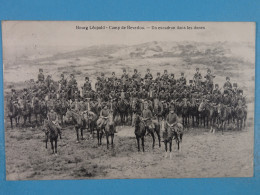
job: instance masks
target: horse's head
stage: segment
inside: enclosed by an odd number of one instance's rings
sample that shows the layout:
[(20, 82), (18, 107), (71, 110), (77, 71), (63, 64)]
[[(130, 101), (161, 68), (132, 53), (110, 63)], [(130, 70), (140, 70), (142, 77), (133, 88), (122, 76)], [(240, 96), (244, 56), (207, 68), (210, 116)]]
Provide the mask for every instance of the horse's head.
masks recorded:
[(133, 127), (138, 125), (140, 122), (140, 116), (139, 115), (135, 113), (134, 115), (133, 113), (132, 124)]

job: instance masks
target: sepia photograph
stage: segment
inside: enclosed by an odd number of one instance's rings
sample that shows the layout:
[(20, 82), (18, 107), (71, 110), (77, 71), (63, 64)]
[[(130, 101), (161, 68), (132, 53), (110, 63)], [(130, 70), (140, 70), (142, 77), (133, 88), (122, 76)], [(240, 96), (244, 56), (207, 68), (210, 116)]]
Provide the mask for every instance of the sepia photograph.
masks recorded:
[(125, 179), (158, 178), (198, 178), (221, 177), (254, 177), (254, 119), (255, 97), (255, 22), (149, 22), (83, 21), (2, 21), (4, 97), (4, 108), (6, 180)]

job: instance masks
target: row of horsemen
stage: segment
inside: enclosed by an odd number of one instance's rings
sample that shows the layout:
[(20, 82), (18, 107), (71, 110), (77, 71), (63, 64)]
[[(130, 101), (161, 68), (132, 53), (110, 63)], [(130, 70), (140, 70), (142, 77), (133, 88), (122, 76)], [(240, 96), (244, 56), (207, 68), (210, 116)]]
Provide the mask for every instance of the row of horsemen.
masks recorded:
[[(173, 74), (168, 74), (167, 69), (162, 76), (158, 72), (155, 80), (148, 69), (143, 79), (135, 68), (132, 78), (123, 69), (123, 74), (119, 79), (113, 72), (111, 77), (105, 79), (104, 74), (97, 78), (94, 91), (88, 77), (85, 78), (85, 83), (79, 91), (77, 82), (73, 74), (69, 75), (71, 80), (67, 81), (62, 73), (60, 81), (56, 82), (49, 76), (45, 79), (42, 68), (39, 70), (38, 81), (32, 81), (29, 87), (19, 91), (12, 89), (12, 93), (8, 104), (9, 110), (9, 115), (12, 125), (12, 119), (15, 118), (17, 122), (19, 116), (23, 116), (25, 126), (27, 119), (31, 122), (31, 115), (35, 114), (36, 122), (42, 123), (45, 117), (59, 129), (64, 119), (67, 120), (66, 114), (70, 111), (84, 118), (95, 121), (98, 129), (105, 127), (110, 114), (114, 123), (129, 124), (135, 125), (137, 116), (141, 117), (147, 129), (153, 129), (164, 121), (166, 129), (168, 124), (172, 124), (181, 118), (183, 127), (204, 125), (213, 127), (214, 124), (222, 125), (222, 130), (226, 123), (237, 122), (238, 128), (242, 128), (242, 124), (245, 125), (247, 109), (245, 99), (242, 90), (237, 88), (237, 83), (231, 84), (229, 76), (223, 86), (223, 93), (217, 84), (213, 85), (214, 76), (209, 69), (204, 82), (198, 68), (197, 68), (192, 81), (191, 79), (187, 85), (186, 79), (183, 72), (180, 78), (176, 80)], [(173, 120), (168, 116), (174, 115)]]

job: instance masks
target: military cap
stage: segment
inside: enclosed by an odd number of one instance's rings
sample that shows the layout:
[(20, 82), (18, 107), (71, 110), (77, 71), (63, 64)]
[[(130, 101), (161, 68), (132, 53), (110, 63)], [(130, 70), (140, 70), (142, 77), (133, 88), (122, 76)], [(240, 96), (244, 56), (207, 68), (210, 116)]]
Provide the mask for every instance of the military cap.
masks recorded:
[(101, 73), (101, 76), (104, 76), (104, 73)]
[(88, 78), (86, 75), (85, 80), (89, 80), (89, 76)]
[[(70, 74), (70, 76), (74, 76), (74, 74)], [(49, 76), (49, 75), (48, 74), (48, 76)]]
[(171, 76), (174, 76), (174, 73), (171, 73)]
[(147, 67), (147, 71), (150, 71), (149, 67), (148, 69)]
[(189, 80), (189, 83), (192, 84), (193, 82), (193, 80)]
[(22, 89), (25, 91), (28, 91), (28, 89), (26, 88)]
[(15, 89), (11, 89), (12, 93), (13, 92), (17, 91)]
[(115, 75), (115, 72), (112, 72), (112, 75)]
[(219, 87), (219, 85), (217, 84), (215, 84), (215, 87)]
[(230, 76), (229, 78), (227, 75), (226, 80), (230, 80)]
[(228, 94), (228, 90), (224, 90), (224, 94)]
[(196, 69), (197, 70), (199, 70), (198, 66)]
[(134, 72), (137, 72), (137, 69), (134, 69)]
[(211, 70), (209, 69), (207, 69), (207, 72), (211, 72)]
[(157, 72), (157, 75), (160, 75), (160, 72)]
[(233, 87), (237, 87), (237, 83), (233, 83)]
[(39, 72), (43, 72), (43, 69), (41, 68), (40, 67)]
[(167, 72), (167, 70), (164, 70), (164, 72)]
[(127, 69), (123, 68), (123, 72), (126, 72), (126, 70)]
[(182, 77), (184, 74), (184, 72), (181, 72)]
[(64, 77), (64, 74), (61, 74), (61, 77)]

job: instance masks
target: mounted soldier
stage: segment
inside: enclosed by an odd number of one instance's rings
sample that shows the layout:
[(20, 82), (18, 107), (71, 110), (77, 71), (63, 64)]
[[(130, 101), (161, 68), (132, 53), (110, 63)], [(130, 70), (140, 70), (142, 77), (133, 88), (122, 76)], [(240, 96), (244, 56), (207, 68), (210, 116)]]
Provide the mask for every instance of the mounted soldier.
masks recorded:
[(184, 72), (181, 72), (181, 79), (180, 77), (179, 81), (182, 86), (186, 85), (187, 81), (186, 83), (186, 78), (184, 76)]
[(145, 127), (149, 129), (150, 130), (154, 129), (155, 127), (152, 121), (152, 117), (153, 117), (151, 110), (147, 107), (149, 107), (148, 102), (144, 102), (144, 108), (141, 115), (142, 116), (142, 120), (145, 124)]
[(67, 85), (67, 81), (64, 77), (64, 74), (61, 74), (61, 78), (58, 83), (59, 83), (59, 91), (64, 90), (65, 90)]
[(194, 75), (193, 80), (195, 84), (195, 87), (197, 87), (201, 85), (201, 81), (202, 77), (200, 71), (199, 73), (199, 68), (196, 68), (196, 73)]
[(226, 81), (223, 86), (224, 90), (231, 90), (232, 89), (232, 85), (230, 81), (230, 77), (226, 77)]
[(148, 73), (146, 73), (144, 78), (150, 80), (154, 79), (153, 78), (152, 74), (150, 73), (150, 69), (148, 67), (147, 72)]
[(58, 131), (59, 136), (60, 134), (60, 140), (61, 138), (61, 129), (62, 129), (59, 124), (58, 117), (57, 113), (54, 111), (54, 107), (51, 107), (50, 110), (47, 115), (48, 122), (52, 123), (57, 129)]
[(208, 91), (212, 92), (213, 90), (214, 85), (213, 84), (213, 80), (215, 77), (215, 76), (211, 74), (211, 70), (209, 68), (207, 71), (207, 75), (205, 76), (206, 80), (206, 87), (207, 91)]
[(100, 129), (104, 128), (105, 124), (106, 125), (108, 117), (110, 112), (108, 108), (107, 103), (103, 103), (103, 108), (100, 112), (100, 115), (98, 120), (97, 121), (97, 125)]
[(45, 78), (43, 73), (43, 69), (40, 68), (39, 70), (38, 79), (39, 82), (44, 82)]

